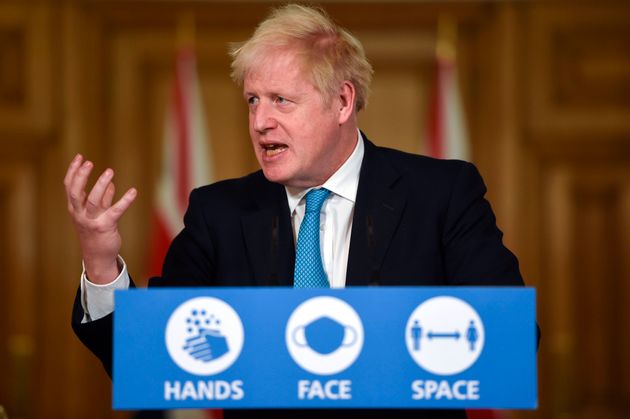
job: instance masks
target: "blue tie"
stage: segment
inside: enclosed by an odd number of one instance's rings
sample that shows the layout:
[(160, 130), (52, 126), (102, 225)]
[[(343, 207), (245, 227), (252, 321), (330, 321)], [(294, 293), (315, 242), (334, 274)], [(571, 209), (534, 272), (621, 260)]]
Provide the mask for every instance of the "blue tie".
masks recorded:
[(294, 275), (294, 288), (328, 288), (329, 284), (323, 268), (320, 250), (320, 210), (330, 191), (323, 188), (310, 190), (306, 195), (306, 211), (299, 230), (296, 252), (295, 268)]

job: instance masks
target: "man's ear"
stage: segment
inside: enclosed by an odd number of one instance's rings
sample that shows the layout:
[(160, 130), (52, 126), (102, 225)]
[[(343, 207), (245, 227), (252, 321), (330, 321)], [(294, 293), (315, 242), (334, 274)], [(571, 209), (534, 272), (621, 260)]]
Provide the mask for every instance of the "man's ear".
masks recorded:
[(355, 112), (355, 103), (356, 91), (354, 86), (351, 81), (343, 81), (343, 83), (339, 92), (338, 100), (339, 110), (339, 125), (343, 124), (349, 120), (353, 116)]

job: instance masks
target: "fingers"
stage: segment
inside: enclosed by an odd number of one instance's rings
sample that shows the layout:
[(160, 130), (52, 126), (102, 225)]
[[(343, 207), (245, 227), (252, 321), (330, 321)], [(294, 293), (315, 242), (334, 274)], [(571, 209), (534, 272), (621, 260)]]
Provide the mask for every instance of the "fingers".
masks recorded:
[(131, 188), (113, 205), (108, 209), (108, 211), (116, 223), (133, 202), (137, 195), (137, 191), (135, 188)]
[(83, 156), (77, 154), (71, 162), (66, 173), (66, 176), (63, 180), (63, 184), (66, 190), (66, 199), (68, 202), (68, 211), (72, 212), (74, 210), (74, 206), (72, 203), (72, 199), (70, 196), (70, 189), (72, 188), (72, 184), (79, 168), (83, 162)]
[(93, 163), (89, 161), (85, 161), (77, 168), (70, 182), (70, 186), (68, 192), (69, 200), (72, 207), (75, 211), (79, 211), (83, 210), (86, 195), (85, 190), (88, 178), (93, 168)]
[(80, 166), (83, 160), (82, 154), (77, 154), (73, 159), (70, 164), (66, 173), (64, 180), (64, 186), (66, 187), (66, 191), (68, 191), (72, 180), (77, 170)]
[(110, 207), (112, 203), (113, 197), (115, 193), (115, 186), (113, 183), (109, 183), (102, 200), (101, 205), (106, 209)]
[(89, 176), (93, 169), (94, 165), (91, 161), (84, 160), (81, 155), (77, 154), (70, 164), (66, 173), (64, 181), (68, 202), (68, 208), (74, 220), (82, 224), (89, 219), (99, 218), (103, 214), (115, 224), (134, 201), (138, 191), (134, 188), (129, 189), (116, 203), (112, 205), (115, 192), (115, 187), (112, 181), (114, 174), (113, 170), (107, 168), (98, 179), (88, 195), (85, 191)]
[(66, 193), (68, 205), (68, 210), (73, 212), (74, 207), (71, 201), (71, 194), (70, 190), (74, 179), (78, 170), (81, 166), (83, 162), (83, 157), (78, 153), (73, 159), (70, 164), (66, 173), (64, 180), (64, 185)]
[(98, 179), (89, 194), (85, 205), (87, 214), (89, 216), (94, 216), (99, 214), (104, 209), (102, 205), (106, 192), (111, 184), (111, 181), (113, 177), (113, 171), (110, 169), (106, 169)]

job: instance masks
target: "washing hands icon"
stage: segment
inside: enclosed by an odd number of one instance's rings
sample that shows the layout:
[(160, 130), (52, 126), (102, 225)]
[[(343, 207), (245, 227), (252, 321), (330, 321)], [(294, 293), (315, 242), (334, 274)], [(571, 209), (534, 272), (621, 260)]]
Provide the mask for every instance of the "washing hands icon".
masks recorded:
[(229, 348), (226, 338), (220, 331), (221, 321), (205, 310), (192, 310), (190, 315), (186, 320), (188, 326), (187, 331), (191, 335), (185, 342), (183, 348), (189, 355), (198, 360), (204, 362), (209, 362), (218, 358), (229, 352)]

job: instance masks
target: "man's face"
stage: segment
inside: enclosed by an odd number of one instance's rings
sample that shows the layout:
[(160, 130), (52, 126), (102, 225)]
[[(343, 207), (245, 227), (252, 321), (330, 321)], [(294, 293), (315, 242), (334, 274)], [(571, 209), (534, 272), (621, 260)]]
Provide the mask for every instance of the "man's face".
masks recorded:
[(339, 106), (340, 100), (334, 97), (327, 103), (322, 95), (313, 85), (293, 53), (286, 51), (272, 51), (249, 71), (244, 80), (244, 94), (249, 106), (249, 130), (256, 156), (266, 178), (270, 181), (293, 187), (309, 187), (321, 185), (340, 167), (349, 155), (347, 141), (343, 142)]

